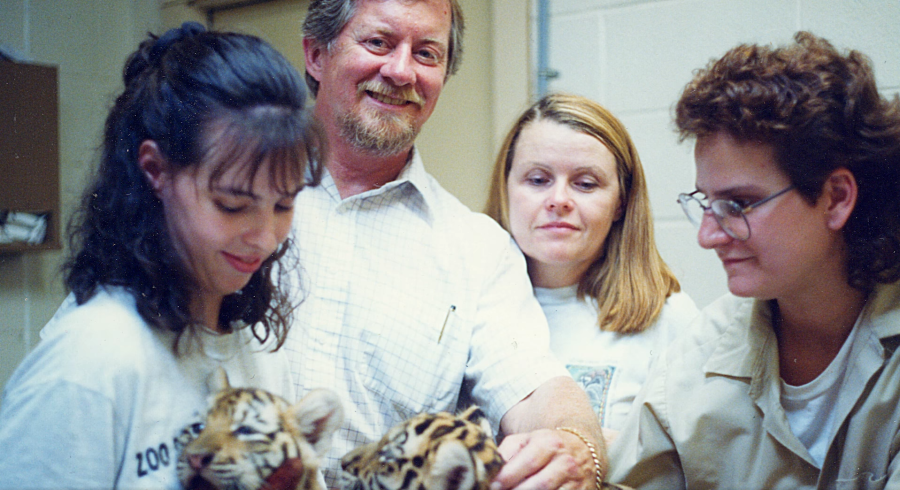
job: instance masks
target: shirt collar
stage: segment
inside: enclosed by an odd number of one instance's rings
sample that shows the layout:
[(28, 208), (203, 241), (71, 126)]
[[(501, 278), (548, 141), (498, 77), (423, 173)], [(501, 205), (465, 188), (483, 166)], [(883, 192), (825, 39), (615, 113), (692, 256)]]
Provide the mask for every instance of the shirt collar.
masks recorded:
[[(738, 307), (729, 312), (728, 325), (723, 329), (714, 352), (705, 365), (705, 372), (713, 374), (741, 377), (753, 377), (763, 366), (776, 364), (768, 364), (768, 356), (777, 356), (777, 341), (772, 324), (772, 306), (769, 301), (755, 300), (746, 300), (739, 303)], [(878, 285), (870, 295), (866, 306), (861, 313), (860, 325), (871, 325), (871, 335), (877, 338), (882, 347), (894, 348), (900, 341), (900, 323), (900, 281), (895, 283)]]
[(420, 155), (414, 146), (411, 151), (409, 160), (396, 179), (382, 186), (342, 200), (332, 176), (325, 168), (320, 185), (325, 192), (330, 196), (333, 202), (340, 204), (371, 199), (387, 197), (395, 193), (405, 194), (408, 200), (418, 208), (424, 217), (430, 220), (438, 198), (430, 177), (426, 171)]
[(407, 183), (415, 189), (424, 201), (424, 205), (428, 208), (433, 207), (436, 198), (430, 177), (426, 171), (420, 154), (417, 149), (413, 147), (410, 160), (401, 172), (395, 183)]
[(777, 355), (777, 342), (772, 325), (772, 311), (769, 301), (753, 300), (738, 300), (738, 306), (725, 313), (728, 317), (727, 322), (717, 342), (716, 348), (704, 367), (707, 373), (739, 377), (753, 377), (754, 371), (766, 365), (764, 356)]
[(894, 283), (878, 285), (870, 296), (863, 314), (868, 316), (868, 321), (872, 324), (875, 333), (879, 339), (883, 342), (888, 338), (900, 335), (900, 281)]
[[(435, 199), (433, 190), (424, 164), (418, 150), (414, 146), (410, 152), (410, 156), (397, 178), (378, 188), (349, 197), (343, 201), (363, 199), (384, 194), (407, 185), (422, 197), (426, 205), (432, 205), (431, 201)], [(330, 171), (326, 167), (322, 173), (322, 179), (319, 185), (335, 202), (342, 202), (341, 197)]]

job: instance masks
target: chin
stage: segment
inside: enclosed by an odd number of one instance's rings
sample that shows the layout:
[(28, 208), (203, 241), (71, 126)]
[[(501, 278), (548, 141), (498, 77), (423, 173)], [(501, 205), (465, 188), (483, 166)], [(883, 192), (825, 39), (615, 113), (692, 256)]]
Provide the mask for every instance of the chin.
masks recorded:
[(764, 300), (771, 299), (771, 295), (767, 293), (764, 289), (758, 282), (749, 280), (745, 278), (734, 277), (728, 277), (728, 288), (731, 293), (732, 294), (739, 297), (752, 298)]

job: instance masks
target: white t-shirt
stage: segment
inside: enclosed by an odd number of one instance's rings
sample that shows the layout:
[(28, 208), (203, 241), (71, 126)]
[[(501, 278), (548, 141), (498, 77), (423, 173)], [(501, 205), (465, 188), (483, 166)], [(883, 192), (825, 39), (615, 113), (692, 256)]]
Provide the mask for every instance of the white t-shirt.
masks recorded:
[(175, 470), (179, 449), (173, 441), (186, 425), (197, 420), (207, 407), (206, 379), (219, 365), (225, 369), (233, 386), (257, 386), (293, 400), (293, 389), (284, 355), (265, 351), (247, 328), (225, 336), (203, 331), (182, 337), (180, 358), (173, 353), (173, 334), (150, 328), (136, 312), (133, 297), (122, 289), (109, 287), (79, 307), (71, 294), (41, 332), (41, 342), (22, 362), (4, 389), (0, 415), (0, 489), (180, 489)]
[(781, 381), (781, 402), (792, 431), (804, 445), (817, 465), (821, 468), (835, 429), (836, 408), (842, 385), (849, 361), (848, 357), (858, 329), (858, 319), (856, 323), (836, 356), (824, 371), (812, 381), (803, 385), (793, 386)]
[(643, 332), (627, 334), (599, 330), (596, 303), (593, 299), (581, 300), (577, 299), (577, 285), (560, 288), (535, 288), (534, 292), (548, 320), (551, 336), (551, 349), (566, 366), (575, 381), (585, 389), (604, 428), (620, 430), (636, 395), (645, 381), (652, 362), (678, 333), (684, 330), (698, 312), (694, 303), (685, 292), (674, 293), (668, 298), (656, 322)]

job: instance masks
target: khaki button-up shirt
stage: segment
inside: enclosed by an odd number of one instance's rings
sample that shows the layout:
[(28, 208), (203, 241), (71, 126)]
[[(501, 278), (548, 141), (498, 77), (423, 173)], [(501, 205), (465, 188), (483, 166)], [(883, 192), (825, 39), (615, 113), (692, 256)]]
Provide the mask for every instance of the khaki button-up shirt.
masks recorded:
[(686, 335), (676, 340), (663, 356), (635, 402), (635, 407), (616, 441), (610, 446), (610, 480), (643, 489), (900, 489), (900, 471), (896, 457), (900, 443), (900, 355), (896, 351), (900, 338), (900, 284), (880, 285), (870, 297), (859, 320), (856, 340), (852, 346), (837, 405), (835, 430), (821, 470), (791, 430), (780, 402), (780, 379), (776, 338), (771, 323), (770, 303), (727, 295), (702, 312)]

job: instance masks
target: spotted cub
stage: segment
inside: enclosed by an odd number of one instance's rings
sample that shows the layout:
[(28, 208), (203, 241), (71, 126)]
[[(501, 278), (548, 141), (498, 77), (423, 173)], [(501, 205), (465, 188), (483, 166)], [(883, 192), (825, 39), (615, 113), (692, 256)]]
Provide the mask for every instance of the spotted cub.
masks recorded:
[(474, 406), (457, 416), (444, 412), (433, 414), (420, 414), (390, 429), (380, 441), (360, 447), (346, 454), (342, 460), (344, 490), (487, 490), (491, 481), (501, 469), (503, 461), (493, 440), (490, 426), (482, 410)]
[[(493, 439), (490, 425), (481, 409), (474, 406), (456, 416), (444, 412), (433, 414), (419, 414), (391, 428), (380, 441), (353, 449), (342, 458), (342, 490), (488, 490), (491, 482), (502, 468), (504, 462)], [(601, 490), (632, 490), (627, 487), (604, 482)]]

